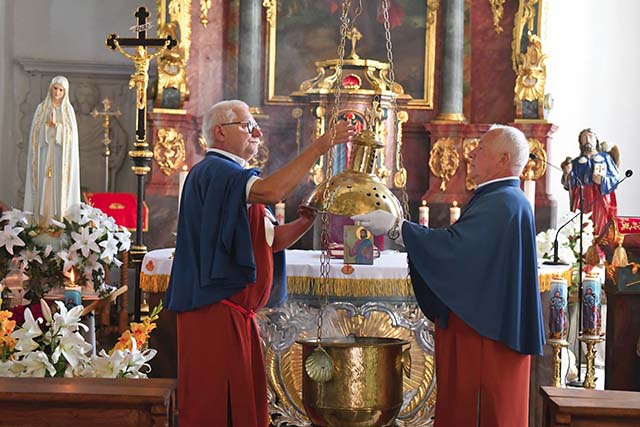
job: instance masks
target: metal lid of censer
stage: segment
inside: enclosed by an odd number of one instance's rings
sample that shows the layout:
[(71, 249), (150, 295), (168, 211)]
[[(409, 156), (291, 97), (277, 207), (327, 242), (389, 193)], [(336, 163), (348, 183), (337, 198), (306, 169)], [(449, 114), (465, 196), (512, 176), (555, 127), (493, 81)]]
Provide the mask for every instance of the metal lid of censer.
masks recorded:
[[(380, 180), (374, 173), (375, 165), (378, 151), (385, 146), (374, 131), (368, 129), (362, 131), (352, 139), (352, 152), (347, 169), (327, 180), (323, 181), (307, 199), (305, 205), (322, 212), (343, 216), (349, 216), (371, 212), (378, 209), (388, 211), (398, 218), (403, 218), (403, 211), (400, 203), (396, 197)], [(323, 197), (328, 186), (326, 198)]]

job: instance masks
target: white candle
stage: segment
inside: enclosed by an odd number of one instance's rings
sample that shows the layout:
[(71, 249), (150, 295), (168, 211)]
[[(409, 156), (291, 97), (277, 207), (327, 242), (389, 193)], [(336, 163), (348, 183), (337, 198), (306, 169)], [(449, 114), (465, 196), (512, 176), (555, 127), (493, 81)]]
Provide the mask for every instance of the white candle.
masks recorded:
[(277, 221), (279, 225), (283, 225), (285, 222), (285, 204), (284, 202), (280, 202), (275, 205), (275, 216)]
[(429, 223), (429, 208), (426, 204), (425, 200), (422, 201), (422, 206), (419, 207), (419, 224), (423, 226), (428, 227)]
[(454, 223), (459, 219), (461, 210), (458, 206), (457, 201), (453, 201), (452, 205), (450, 208), (450, 224)]
[(528, 179), (524, 181), (524, 192), (526, 197), (530, 203), (533, 210), (535, 214), (535, 182), (536, 181)]
[(180, 208), (181, 197), (183, 189), (184, 183), (188, 174), (188, 169), (187, 165), (183, 165), (182, 169), (179, 173), (179, 179), (178, 200), (178, 212)]

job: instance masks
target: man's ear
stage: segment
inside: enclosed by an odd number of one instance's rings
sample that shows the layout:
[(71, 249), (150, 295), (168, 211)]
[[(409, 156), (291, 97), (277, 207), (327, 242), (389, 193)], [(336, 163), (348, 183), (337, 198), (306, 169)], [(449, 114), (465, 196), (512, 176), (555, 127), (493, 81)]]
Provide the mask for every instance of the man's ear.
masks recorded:
[(224, 140), (224, 136), (223, 127), (219, 125), (215, 125), (212, 130), (214, 141), (220, 141)]

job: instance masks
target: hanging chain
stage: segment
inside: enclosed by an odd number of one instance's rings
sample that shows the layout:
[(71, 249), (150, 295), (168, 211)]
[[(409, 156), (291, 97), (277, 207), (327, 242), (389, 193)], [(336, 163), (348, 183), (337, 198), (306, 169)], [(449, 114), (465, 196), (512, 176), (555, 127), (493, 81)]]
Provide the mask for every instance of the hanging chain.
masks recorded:
[[(402, 143), (399, 139), (399, 126), (400, 128), (398, 117), (397, 97), (394, 91), (395, 85), (395, 76), (390, 28), (389, 9), (389, 0), (382, 0), (386, 46), (387, 56), (389, 67), (388, 77), (390, 82), (391, 101), (393, 113), (394, 133), (394, 137), (396, 145)], [(408, 195), (406, 189), (406, 182), (401, 188), (402, 207), (404, 212), (404, 218), (409, 221), (411, 220), (411, 215), (409, 210)], [(404, 169), (402, 150), (398, 150), (399, 167)]]
[[(325, 208), (321, 214), (321, 244), (320, 267), (320, 293), (328, 281), (330, 269), (329, 236), (330, 223), (329, 218), (328, 209), (332, 202), (329, 198), (329, 183), (333, 175), (334, 146), (341, 94), (341, 78), (343, 69), (345, 52), (345, 47), (347, 35), (353, 25), (349, 23), (348, 13), (351, 5), (351, 0), (343, 0), (340, 22), (340, 40), (338, 50), (339, 59), (336, 68), (336, 86), (334, 103), (332, 107), (330, 123), (330, 148), (327, 154), (325, 181), (325, 186), (322, 197)], [(325, 309), (328, 302), (326, 295), (320, 309), (317, 325), (317, 338), (319, 345), (321, 340), (321, 331)], [(360, 14), (362, 7), (360, 3), (358, 7)]]

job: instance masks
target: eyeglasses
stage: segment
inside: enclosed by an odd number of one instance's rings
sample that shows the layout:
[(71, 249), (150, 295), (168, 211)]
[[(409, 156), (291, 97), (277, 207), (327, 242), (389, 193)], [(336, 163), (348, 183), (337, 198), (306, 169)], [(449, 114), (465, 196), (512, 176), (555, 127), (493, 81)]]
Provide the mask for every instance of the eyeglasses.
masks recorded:
[(253, 133), (255, 129), (260, 129), (260, 127), (258, 123), (252, 120), (250, 121), (238, 121), (220, 124), (220, 126), (232, 125), (239, 124), (246, 128), (247, 132), (251, 134)]

